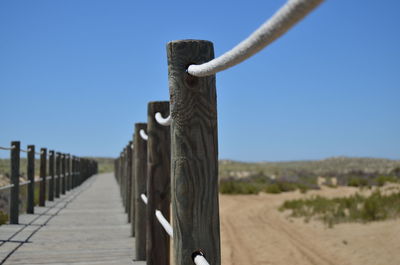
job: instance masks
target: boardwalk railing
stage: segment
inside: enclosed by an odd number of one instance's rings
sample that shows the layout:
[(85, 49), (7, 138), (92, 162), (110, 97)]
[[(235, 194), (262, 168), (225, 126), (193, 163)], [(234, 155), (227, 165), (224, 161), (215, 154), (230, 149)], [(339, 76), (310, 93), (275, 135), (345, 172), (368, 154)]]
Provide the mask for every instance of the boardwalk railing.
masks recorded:
[[(8, 214), (10, 224), (19, 224), (19, 214), (24, 211), (29, 214), (34, 214), (34, 207), (36, 203), (40, 206), (45, 206), (46, 200), (51, 201), (70, 190), (78, 186), (91, 176), (97, 173), (97, 162), (93, 160), (62, 153), (51, 150), (48, 153), (46, 148), (41, 148), (39, 152), (35, 152), (35, 145), (28, 145), (26, 149), (22, 149), (19, 141), (13, 141), (9, 147), (0, 147), (0, 150), (10, 151), (10, 184), (0, 187), (0, 211)], [(21, 175), (20, 158), (21, 152), (26, 153), (27, 155), (26, 181), (20, 182)], [(35, 156), (39, 156), (39, 178), (35, 179)]]
[[(239, 63), (250, 57), (281, 36), (320, 4), (324, 0), (289, 0), (278, 12), (245, 40), (223, 55), (214, 59), (213, 45), (210, 41), (194, 40), (173, 41), (167, 44), (168, 70), (170, 97), (170, 102), (149, 102), (148, 107), (147, 123), (136, 123), (133, 138), (126, 146), (115, 161), (115, 175), (120, 186), (122, 199), (131, 227), (131, 235), (136, 237), (135, 250), (137, 260), (146, 260), (148, 265), (168, 265), (170, 260), (169, 245), (172, 238), (172, 251), (175, 264), (186, 265), (193, 263), (199, 264), (221, 265), (220, 250), (219, 206), (218, 197), (218, 151), (216, 93), (215, 74)], [(170, 203), (173, 207), (170, 214)], [(169, 222), (172, 218), (172, 228)]]

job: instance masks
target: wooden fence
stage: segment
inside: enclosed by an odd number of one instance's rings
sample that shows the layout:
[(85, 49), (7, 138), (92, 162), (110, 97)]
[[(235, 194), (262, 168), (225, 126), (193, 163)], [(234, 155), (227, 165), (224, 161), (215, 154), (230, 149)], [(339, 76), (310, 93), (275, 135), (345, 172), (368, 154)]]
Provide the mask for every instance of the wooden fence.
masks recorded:
[[(29, 214), (34, 214), (34, 205), (46, 206), (46, 200), (52, 201), (62, 195), (78, 186), (91, 176), (97, 173), (98, 167), (97, 162), (93, 160), (79, 157), (51, 150), (47, 153), (47, 148), (41, 148), (39, 152), (35, 152), (35, 145), (28, 145), (26, 150), (22, 149), (19, 141), (12, 141), (10, 147), (0, 147), (0, 150), (10, 150), (10, 184), (0, 188), (0, 196), (3, 201), (9, 201), (10, 204), (4, 203), (0, 210), (8, 214), (10, 224), (19, 224), (19, 214), (25, 211)], [(26, 173), (27, 181), (20, 182), (21, 175), (20, 158), (21, 152), (27, 153), (27, 166)], [(39, 179), (35, 179), (35, 156), (39, 156), (40, 165), (39, 172)]]

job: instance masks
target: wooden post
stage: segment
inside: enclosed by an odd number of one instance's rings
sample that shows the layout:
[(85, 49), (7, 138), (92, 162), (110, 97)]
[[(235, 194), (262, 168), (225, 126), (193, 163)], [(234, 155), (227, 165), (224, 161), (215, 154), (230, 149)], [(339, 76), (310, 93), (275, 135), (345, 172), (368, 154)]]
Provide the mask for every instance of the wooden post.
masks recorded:
[(148, 151), (147, 158), (147, 178), (147, 196), (148, 200), (146, 217), (147, 221), (147, 265), (169, 265), (170, 257), (169, 253), (170, 249), (169, 247), (170, 240), (169, 236), (158, 221), (155, 215), (155, 210), (160, 210), (166, 219), (169, 220), (170, 212), (170, 148), (170, 130), (169, 126), (161, 126), (155, 119), (155, 115), (158, 111), (166, 118), (169, 114), (169, 101), (162, 102), (150, 102), (148, 105), (148, 119), (147, 132), (148, 136), (147, 147)]
[(142, 129), (147, 131), (147, 123), (135, 123), (135, 134), (134, 143), (135, 149), (134, 156), (135, 164), (134, 162), (135, 170), (135, 208), (136, 212), (135, 214), (137, 218), (135, 218), (135, 246), (136, 260), (146, 260), (146, 206), (141, 198), (141, 194), (146, 194), (147, 188), (146, 189), (147, 169), (147, 141), (143, 140), (138, 132)]
[(41, 148), (40, 157), (40, 180), (41, 180), (40, 184), (39, 193), (39, 206), (45, 206), (46, 192), (46, 171), (47, 153), (47, 149), (45, 148)]
[(20, 171), (19, 173), (20, 165), (20, 142), (18, 141), (14, 141), (10, 143), (12, 148), (10, 153), (11, 173), (10, 180), (13, 185), (11, 189), (10, 198), (10, 216), (9, 220), (10, 224), (18, 224), (19, 222), (19, 183)]
[(34, 178), (35, 172), (35, 146), (33, 145), (28, 145), (27, 150), (28, 150), (27, 157), (27, 180), (31, 182), (28, 183), (27, 190), (27, 213), (29, 214), (33, 214), (34, 212), (34, 188), (35, 182)]
[(135, 189), (136, 184), (135, 177), (135, 165), (134, 156), (135, 148), (133, 143), (134, 139), (134, 134), (132, 139), (133, 139), (131, 147), (132, 148), (131, 155), (132, 156), (130, 164), (131, 168), (131, 193), (130, 197), (131, 203), (131, 214), (130, 212), (131, 218), (131, 236), (134, 237), (135, 235), (135, 210), (136, 205), (135, 200), (136, 202)]
[(66, 189), (68, 192), (71, 188), (70, 182), (71, 176), (70, 158), (70, 154), (66, 154)]
[(61, 194), (63, 194), (64, 195), (66, 191), (66, 186), (65, 188), (66, 182), (66, 163), (65, 154), (61, 154), (61, 176), (62, 174), (61, 183)]
[(49, 185), (49, 196), (48, 200), (50, 201), (54, 201), (55, 185), (55, 167), (54, 154), (55, 154), (54, 150), (50, 150), (49, 153), (49, 174), (50, 178)]
[(171, 127), (171, 159), (172, 207), (174, 256), (176, 264), (183, 265), (193, 265), (191, 257), (196, 250), (201, 250), (210, 264), (220, 265), (220, 236), (218, 190), (218, 157), (217, 124), (217, 109), (215, 75), (199, 78), (189, 75), (185, 69), (191, 64), (201, 64), (214, 58), (213, 46), (211, 42), (198, 40), (171, 41), (167, 45), (169, 79), (172, 122)]
[(61, 170), (61, 154), (62, 153), (58, 152), (56, 154), (56, 176), (57, 174), (55, 189), (55, 197), (58, 198), (60, 197), (60, 188)]
[(131, 204), (132, 176), (132, 142), (131, 140), (128, 144), (127, 149), (127, 173), (127, 209), (128, 223), (132, 222), (131, 221)]
[(127, 192), (126, 183), (126, 149), (125, 147), (123, 150), (123, 164), (122, 162), (123, 175), (121, 188), (122, 188), (123, 205), (124, 207), (125, 213), (127, 212), (126, 201), (126, 190)]
[(76, 174), (76, 160), (75, 156), (72, 156), (71, 169), (72, 173), (71, 178), (71, 189), (73, 189), (77, 186), (75, 184)]

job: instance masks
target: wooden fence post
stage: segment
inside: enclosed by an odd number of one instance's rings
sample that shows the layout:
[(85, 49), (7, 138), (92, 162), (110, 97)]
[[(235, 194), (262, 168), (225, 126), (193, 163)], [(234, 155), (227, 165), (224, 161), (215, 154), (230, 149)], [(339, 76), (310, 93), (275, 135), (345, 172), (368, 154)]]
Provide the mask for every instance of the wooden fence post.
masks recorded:
[(218, 162), (217, 119), (215, 75), (199, 78), (189, 75), (186, 68), (191, 64), (201, 64), (214, 58), (213, 46), (211, 42), (198, 40), (181, 40), (167, 43), (168, 69), (172, 121), (171, 128), (171, 149), (172, 155), (171, 159), (172, 207), (174, 256), (176, 264), (183, 265), (193, 265), (191, 257), (196, 250), (201, 250), (210, 264), (220, 265), (220, 236), (218, 190)]
[(55, 154), (54, 150), (50, 150), (49, 153), (49, 174), (50, 178), (49, 185), (49, 196), (48, 200), (50, 201), (54, 201), (55, 185), (55, 167), (54, 154)]
[(28, 145), (27, 148), (28, 152), (27, 153), (27, 179), (29, 182), (27, 188), (27, 213), (29, 214), (33, 214), (34, 212), (34, 189), (35, 181), (34, 183), (35, 167), (35, 146), (33, 145)]
[(72, 188), (74, 189), (76, 186), (76, 172), (77, 170), (76, 163), (77, 165), (76, 161), (76, 157), (74, 156), (72, 156)]
[(132, 142), (131, 140), (128, 144), (127, 149), (127, 154), (126, 152), (127, 158), (127, 199), (126, 197), (127, 205), (127, 209), (128, 223), (132, 222), (131, 221), (131, 204), (132, 176)]
[(136, 184), (135, 175), (135, 163), (134, 159), (135, 147), (133, 143), (134, 139), (134, 134), (133, 136), (133, 140), (131, 146), (131, 160), (130, 164), (131, 168), (131, 193), (130, 197), (131, 203), (131, 214), (130, 212), (131, 218), (131, 236), (134, 237), (135, 235), (135, 224), (136, 216), (135, 218), (136, 205), (135, 200), (136, 202), (135, 189)]
[(158, 111), (166, 118), (169, 114), (169, 101), (151, 102), (148, 105), (148, 118), (147, 133), (148, 137), (147, 146), (148, 153), (147, 154), (147, 196), (148, 200), (146, 217), (147, 221), (147, 265), (169, 265), (170, 258), (169, 251), (169, 244), (170, 240), (169, 236), (158, 221), (155, 215), (156, 210), (161, 211), (165, 218), (169, 221), (170, 211), (170, 147), (170, 130), (169, 126), (161, 126), (155, 119), (155, 115)]
[(62, 177), (61, 182), (61, 194), (63, 194), (64, 195), (66, 191), (66, 186), (65, 188), (66, 182), (66, 163), (65, 154), (61, 154), (61, 173)]
[(134, 155), (135, 165), (135, 208), (136, 212), (135, 214), (137, 218), (135, 218), (135, 246), (136, 260), (146, 260), (146, 217), (145, 219), (146, 211), (146, 206), (143, 202), (141, 198), (141, 194), (146, 194), (147, 188), (146, 189), (147, 169), (147, 141), (143, 140), (140, 135), (139, 131), (143, 130), (147, 131), (147, 123), (135, 123), (135, 135), (134, 142), (135, 150)]
[(55, 189), (55, 197), (58, 198), (60, 197), (60, 192), (61, 168), (61, 154), (62, 153), (58, 152), (56, 154), (56, 176), (57, 174)]
[(45, 206), (46, 192), (46, 171), (47, 153), (47, 149), (45, 148), (41, 148), (40, 157), (40, 179), (39, 198), (39, 206)]
[(70, 162), (71, 164), (70, 155), (71, 154), (67, 154), (66, 157), (66, 175), (67, 173), (66, 182), (66, 189), (68, 192), (71, 188), (71, 167)]
[(10, 198), (10, 215), (9, 220), (10, 224), (18, 224), (19, 222), (19, 193), (20, 161), (20, 142), (18, 141), (14, 141), (10, 143), (12, 148), (10, 153), (11, 173), (10, 180), (13, 185), (11, 189)]

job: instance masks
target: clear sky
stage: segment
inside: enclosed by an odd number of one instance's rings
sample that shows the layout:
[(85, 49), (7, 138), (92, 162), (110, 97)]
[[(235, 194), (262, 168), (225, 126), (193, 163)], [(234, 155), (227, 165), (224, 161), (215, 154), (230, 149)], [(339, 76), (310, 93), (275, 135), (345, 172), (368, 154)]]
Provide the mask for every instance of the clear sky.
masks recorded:
[[(283, 4), (285, 0), (229, 1), (171, 1), (83, 0), (0, 0), (0, 101), (2, 112), (0, 116), (0, 145), (8, 145), (11, 140), (20, 140), (23, 146), (32, 144), (78, 155), (116, 156), (132, 135), (134, 123), (146, 121), (147, 102), (155, 100), (168, 100), (167, 65), (165, 45), (168, 41), (182, 39), (203, 39), (213, 41), (216, 57), (230, 49), (256, 29)], [(317, 159), (341, 155), (400, 159), (400, 15), (400, 0), (375, 1), (327, 0), (324, 4), (284, 36), (258, 54), (243, 63), (217, 75), (219, 138), (219, 158), (245, 161)], [(9, 153), (2, 151), (0, 157), (6, 157)]]

